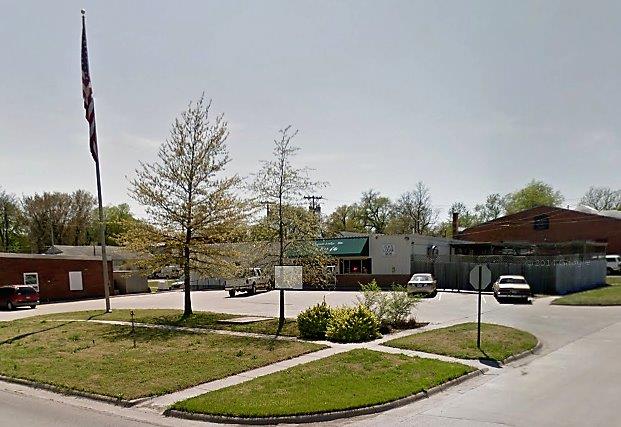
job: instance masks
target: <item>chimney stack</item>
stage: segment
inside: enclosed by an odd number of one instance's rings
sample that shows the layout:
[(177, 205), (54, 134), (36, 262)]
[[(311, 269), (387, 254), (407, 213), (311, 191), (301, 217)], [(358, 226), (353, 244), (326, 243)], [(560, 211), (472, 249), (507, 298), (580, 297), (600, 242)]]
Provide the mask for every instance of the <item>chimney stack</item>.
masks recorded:
[(459, 213), (457, 212), (453, 212), (452, 215), (452, 237), (454, 238), (456, 237), (458, 233), (459, 217)]

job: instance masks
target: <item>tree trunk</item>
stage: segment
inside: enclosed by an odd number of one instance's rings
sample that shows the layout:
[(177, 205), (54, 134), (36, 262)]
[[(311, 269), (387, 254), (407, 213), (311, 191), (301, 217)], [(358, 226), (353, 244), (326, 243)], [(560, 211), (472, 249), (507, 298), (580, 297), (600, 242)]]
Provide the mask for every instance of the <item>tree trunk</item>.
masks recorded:
[[(282, 193), (279, 198), (279, 241), (280, 245), (279, 256), (279, 265), (283, 266), (284, 258), (284, 231), (282, 214)], [(278, 325), (277, 334), (280, 334), (284, 325), (285, 316), (284, 309), (285, 304), (284, 299), (284, 289), (280, 289), (279, 302), (279, 321)]]
[(191, 299), (190, 278), (190, 247), (189, 247), (191, 239), (191, 230), (189, 227), (186, 231), (186, 237), (184, 245), (184, 317), (192, 315)]

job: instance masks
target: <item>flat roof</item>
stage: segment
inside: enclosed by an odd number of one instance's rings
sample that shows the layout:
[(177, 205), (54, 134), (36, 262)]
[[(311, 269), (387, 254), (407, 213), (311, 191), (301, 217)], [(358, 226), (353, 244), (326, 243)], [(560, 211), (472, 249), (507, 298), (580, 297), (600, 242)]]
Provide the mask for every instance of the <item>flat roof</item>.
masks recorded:
[[(17, 253), (0, 253), (0, 258), (26, 259), (39, 259), (62, 260), (85, 260), (100, 261), (102, 260), (101, 256), (75, 256), (51, 255), (39, 254)], [(108, 263), (112, 261), (111, 259), (108, 259)]]

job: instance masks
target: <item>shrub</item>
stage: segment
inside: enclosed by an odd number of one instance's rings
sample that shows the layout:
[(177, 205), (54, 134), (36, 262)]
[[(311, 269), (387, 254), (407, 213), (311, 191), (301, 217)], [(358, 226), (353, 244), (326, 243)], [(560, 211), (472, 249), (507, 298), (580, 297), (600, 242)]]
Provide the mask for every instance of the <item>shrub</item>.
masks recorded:
[(345, 307), (332, 310), (332, 316), (327, 324), (326, 336), (330, 341), (341, 342), (360, 342), (372, 340), (380, 336), (379, 332), (380, 322), (375, 314), (362, 304), (355, 307)]
[(411, 314), (419, 299), (411, 296), (407, 293), (407, 288), (400, 285), (394, 285), (391, 292), (383, 292), (374, 280), (365, 285), (361, 285), (363, 295), (362, 298), (358, 298), (359, 302), (370, 310), (376, 315), (380, 322), (383, 330), (387, 330), (391, 327), (398, 327), (412, 322)]
[(332, 314), (332, 309), (328, 306), (325, 301), (308, 308), (299, 314), (297, 318), (297, 322), (301, 338), (310, 339), (325, 339), (327, 326)]

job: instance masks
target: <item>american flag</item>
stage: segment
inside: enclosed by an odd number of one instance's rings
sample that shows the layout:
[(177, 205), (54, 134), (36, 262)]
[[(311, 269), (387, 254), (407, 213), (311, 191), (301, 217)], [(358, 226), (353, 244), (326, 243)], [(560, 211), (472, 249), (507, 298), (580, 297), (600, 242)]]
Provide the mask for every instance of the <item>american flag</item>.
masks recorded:
[(82, 20), (82, 40), (81, 57), (82, 79), (82, 87), (85, 112), (86, 119), (89, 123), (90, 139), (90, 151), (95, 162), (98, 162), (98, 152), (96, 128), (95, 118), (94, 103), (91, 81), (89, 70), (88, 54), (85, 24), (85, 17), (83, 13)]

